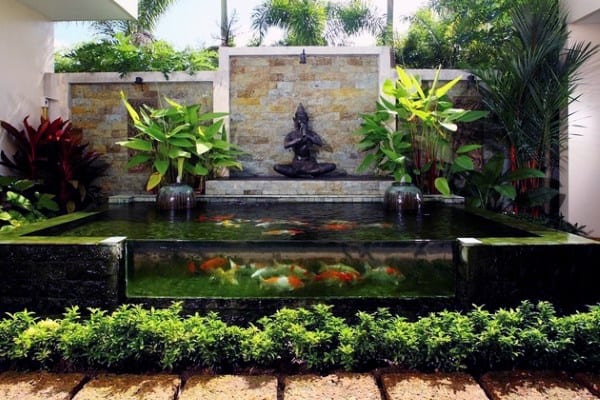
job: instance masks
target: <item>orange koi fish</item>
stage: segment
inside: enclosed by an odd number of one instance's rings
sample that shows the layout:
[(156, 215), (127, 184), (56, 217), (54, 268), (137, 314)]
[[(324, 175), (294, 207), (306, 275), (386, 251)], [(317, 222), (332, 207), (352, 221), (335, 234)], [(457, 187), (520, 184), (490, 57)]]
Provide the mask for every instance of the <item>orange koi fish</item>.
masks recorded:
[(321, 226), (322, 231), (323, 230), (332, 231), (341, 231), (348, 230), (352, 229), (356, 227), (356, 223), (351, 222), (347, 221), (333, 221), (331, 222)]
[(296, 290), (304, 287), (304, 283), (297, 277), (293, 275), (288, 276), (276, 276), (265, 279), (261, 279), (261, 286), (267, 288), (282, 291), (288, 290), (289, 291)]
[(209, 272), (217, 268), (222, 268), (226, 267), (229, 263), (229, 261), (225, 258), (219, 256), (208, 259), (201, 264), (200, 263), (199, 269), (205, 272)]
[(397, 285), (406, 279), (405, 275), (398, 269), (390, 266), (383, 266), (372, 268), (366, 264), (366, 272), (364, 276), (365, 279), (377, 282), (384, 283), (391, 283)]
[(316, 275), (314, 279), (316, 283), (317, 282), (322, 281), (326, 283), (337, 283), (341, 286), (345, 284), (351, 283), (357, 280), (361, 276), (357, 273), (336, 271), (332, 270), (326, 270)]
[(196, 268), (195, 264), (193, 260), (190, 260), (187, 265), (187, 270), (192, 274), (196, 272)]

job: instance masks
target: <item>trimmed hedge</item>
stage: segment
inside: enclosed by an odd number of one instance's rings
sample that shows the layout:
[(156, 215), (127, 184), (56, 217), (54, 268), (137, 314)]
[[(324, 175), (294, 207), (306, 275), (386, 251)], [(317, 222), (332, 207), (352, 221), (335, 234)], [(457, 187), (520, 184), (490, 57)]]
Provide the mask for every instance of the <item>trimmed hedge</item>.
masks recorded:
[(0, 365), (4, 368), (106, 369), (116, 371), (132, 371), (181, 370), (189, 368), (210, 368), (216, 371), (231, 371), (251, 367), (273, 368), (284, 371), (307, 370), (322, 372), (334, 369), (357, 371), (387, 366), (424, 370), (481, 372), (496, 369), (526, 368), (598, 371), (600, 364), (600, 305), (594, 306), (587, 312), (557, 317), (552, 304), (523, 302), (516, 309), (501, 309), (493, 313), (477, 307), (466, 313), (445, 311), (434, 313), (413, 322), (391, 314), (385, 308), (373, 313), (358, 312), (352, 323), (333, 314), (329, 305), (317, 305), (309, 309), (282, 309), (246, 327), (226, 324), (215, 314), (183, 316), (181, 302), (164, 309), (146, 309), (136, 305), (124, 305), (111, 313), (96, 309), (91, 309), (89, 317), (83, 319), (77, 307), (69, 308), (62, 319), (41, 319), (27, 311), (15, 313), (0, 321)]

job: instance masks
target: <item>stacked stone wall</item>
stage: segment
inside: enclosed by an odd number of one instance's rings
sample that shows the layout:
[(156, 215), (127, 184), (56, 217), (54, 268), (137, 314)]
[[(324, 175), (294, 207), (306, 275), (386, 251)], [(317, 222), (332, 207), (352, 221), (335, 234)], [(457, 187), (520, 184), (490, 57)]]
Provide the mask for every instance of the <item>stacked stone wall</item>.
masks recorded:
[(128, 83), (76, 83), (70, 85), (71, 99), (71, 117), (73, 128), (81, 132), (85, 142), (89, 143), (91, 150), (102, 153), (104, 159), (110, 166), (106, 176), (96, 182), (104, 194), (108, 195), (144, 193), (150, 170), (142, 168), (128, 169), (126, 165), (131, 154), (116, 142), (126, 139), (133, 131), (128, 127), (129, 119), (127, 112), (120, 98), (120, 91), (124, 92), (129, 101), (136, 106), (143, 104), (154, 106), (165, 106), (164, 96), (181, 103), (200, 104), (203, 112), (212, 111), (213, 107), (212, 82), (198, 82), (167, 82), (136, 84)]
[(283, 149), (284, 136), (294, 129), (293, 117), (299, 103), (303, 104), (310, 118), (309, 126), (322, 137), (325, 143), (318, 156), (319, 162), (332, 162), (337, 164), (336, 174), (355, 175), (361, 156), (356, 148), (359, 138), (352, 134), (360, 127), (360, 113), (374, 111), (379, 89), (379, 78), (378, 54), (363, 55), (320, 55), (308, 56), (305, 64), (301, 64), (297, 55), (230, 56), (230, 86), (231, 138), (250, 154), (244, 160), (244, 174), (259, 176), (279, 175), (273, 170), (273, 164), (290, 162), (293, 154)]

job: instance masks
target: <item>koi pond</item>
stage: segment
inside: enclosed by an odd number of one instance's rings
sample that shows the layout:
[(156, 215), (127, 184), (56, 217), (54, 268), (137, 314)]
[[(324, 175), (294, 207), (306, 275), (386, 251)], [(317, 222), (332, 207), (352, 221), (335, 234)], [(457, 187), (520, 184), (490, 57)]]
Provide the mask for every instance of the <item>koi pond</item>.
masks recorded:
[(127, 236), (126, 296), (130, 298), (160, 297), (181, 298), (261, 298), (284, 297), (313, 298), (360, 298), (453, 296), (455, 292), (454, 246), (456, 237), (528, 237), (532, 234), (467, 213), (458, 207), (429, 203), (419, 213), (404, 215), (386, 213), (380, 203), (206, 203), (191, 211), (165, 212), (143, 203), (115, 206), (80, 225), (41, 232), (69, 237), (106, 236)]
[(420, 213), (409, 215), (387, 214), (379, 202), (348, 203), (334, 202), (270, 202), (266, 199), (236, 201), (213, 198), (200, 202), (197, 208), (188, 212), (158, 212), (150, 202), (111, 205), (102, 212), (79, 212), (28, 225), (0, 235), (0, 273), (4, 283), (0, 287), (0, 311), (11, 312), (26, 309), (49, 315), (59, 315), (67, 306), (114, 308), (121, 304), (134, 302), (161, 307), (181, 299), (187, 311), (211, 310), (250, 320), (255, 316), (271, 313), (283, 306), (304, 306), (324, 301), (340, 312), (352, 315), (359, 309), (367, 311), (382, 307), (411, 315), (437, 310), (483, 304), (489, 307), (513, 306), (522, 300), (549, 300), (559, 307), (576, 308), (600, 301), (597, 283), (600, 279), (600, 243), (574, 235), (542, 228), (501, 215), (463, 209), (459, 206), (425, 202)]

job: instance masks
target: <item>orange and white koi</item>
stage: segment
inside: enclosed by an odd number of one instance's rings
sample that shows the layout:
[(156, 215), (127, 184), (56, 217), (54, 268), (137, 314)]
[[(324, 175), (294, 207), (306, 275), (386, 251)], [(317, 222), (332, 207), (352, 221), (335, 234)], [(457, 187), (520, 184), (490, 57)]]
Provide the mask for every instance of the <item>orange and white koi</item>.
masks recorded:
[(311, 272), (307, 269), (297, 264), (281, 264), (276, 262), (274, 266), (266, 266), (258, 269), (250, 276), (253, 278), (266, 278), (281, 275), (293, 275), (305, 279), (311, 277)]
[(305, 286), (301, 279), (293, 275), (287, 276), (276, 276), (265, 279), (261, 279), (260, 287), (262, 287), (271, 289), (279, 291), (291, 291), (299, 289)]
[(345, 272), (330, 270), (325, 271), (321, 272), (314, 277), (314, 282), (335, 283), (341, 285), (352, 283), (358, 280), (361, 276), (357, 273)]
[(406, 278), (404, 274), (398, 269), (394, 267), (388, 266), (383, 266), (372, 268), (368, 264), (364, 267), (366, 271), (363, 277), (367, 280), (397, 284), (405, 280)]
[(354, 222), (338, 220), (333, 220), (321, 226), (322, 231), (323, 230), (330, 231), (341, 231), (353, 229), (358, 225)]
[(230, 219), (226, 219), (216, 223), (216, 225), (218, 225), (222, 226), (226, 228), (238, 228), (242, 225), (239, 223), (237, 223)]

